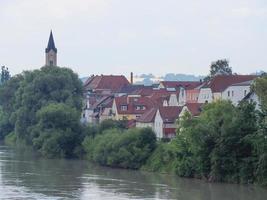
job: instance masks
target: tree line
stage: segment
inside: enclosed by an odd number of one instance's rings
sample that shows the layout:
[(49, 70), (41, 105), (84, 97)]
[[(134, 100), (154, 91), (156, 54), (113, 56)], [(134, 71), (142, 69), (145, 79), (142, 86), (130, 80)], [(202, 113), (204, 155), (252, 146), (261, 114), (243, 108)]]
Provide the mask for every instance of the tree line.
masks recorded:
[[(49, 158), (56, 157), (72, 158), (85, 157), (92, 161), (106, 166), (145, 170), (175, 174), (180, 176), (200, 178), (212, 181), (220, 181), (240, 183), (257, 183), (267, 185), (267, 76), (256, 79), (252, 89), (259, 96), (261, 103), (261, 110), (255, 110), (255, 103), (243, 101), (236, 107), (227, 101), (219, 101), (205, 105), (199, 117), (195, 118), (186, 113), (178, 122), (177, 136), (171, 142), (157, 141), (152, 130), (148, 128), (142, 129), (126, 129), (126, 121), (119, 121), (107, 120), (96, 126), (84, 126), (80, 122), (83, 92), (82, 84), (77, 75), (72, 70), (65, 68), (45, 66), (40, 69), (32, 71), (26, 71), (7, 80), (0, 87), (0, 138), (10, 144), (23, 147), (27, 146), (44, 156)], [(213, 71), (210, 76), (215, 76)], [(223, 68), (219, 68), (221, 74)]]

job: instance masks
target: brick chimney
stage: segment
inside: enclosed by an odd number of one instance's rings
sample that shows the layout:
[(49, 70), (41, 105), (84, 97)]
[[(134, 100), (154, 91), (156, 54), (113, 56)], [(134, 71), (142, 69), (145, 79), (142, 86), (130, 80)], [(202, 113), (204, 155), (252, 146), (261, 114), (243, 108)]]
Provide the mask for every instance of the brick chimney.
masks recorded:
[(133, 72), (131, 72), (130, 75), (130, 83), (133, 84)]

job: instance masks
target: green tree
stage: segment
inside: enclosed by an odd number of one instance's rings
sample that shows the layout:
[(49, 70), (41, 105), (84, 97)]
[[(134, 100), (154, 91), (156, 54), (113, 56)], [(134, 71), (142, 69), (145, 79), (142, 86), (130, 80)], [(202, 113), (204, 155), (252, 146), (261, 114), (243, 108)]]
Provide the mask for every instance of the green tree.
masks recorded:
[(10, 77), (10, 73), (7, 67), (3, 66), (1, 68), (1, 78), (0, 82), (1, 84), (4, 83), (9, 80), (11, 76)]
[(0, 87), (0, 105), (2, 109), (2, 116), (0, 120), (0, 139), (2, 139), (8, 134), (13, 131), (15, 126), (15, 122), (13, 118), (15, 110), (15, 105), (14, 107), (15, 101), (15, 94), (18, 89), (23, 78), (21, 75), (18, 75), (11, 78), (11, 79), (1, 86)]
[(207, 81), (211, 79), (215, 76), (219, 74), (227, 75), (231, 75), (232, 73), (232, 69), (229, 65), (229, 61), (225, 59), (221, 59), (223, 60), (218, 60), (214, 62), (211, 63), (210, 70), (210, 74), (203, 80)]
[[(74, 151), (78, 151), (76, 147), (78, 146), (77, 141), (80, 141), (80, 148), (82, 139), (78, 139), (77, 134), (83, 136), (79, 122), (80, 115), (76, 113), (81, 113), (82, 103), (82, 84), (77, 75), (71, 70), (67, 68), (63, 68), (52, 66), (46, 66), (38, 70), (24, 72), (20, 75), (12, 78), (0, 87), (0, 104), (6, 117), (1, 119), (0, 128), (4, 129), (4, 136), (11, 134), (9, 138), (23, 144), (32, 145), (45, 156), (51, 157), (60, 155), (66, 157), (74, 156)], [(74, 129), (72, 122), (76, 124)], [(48, 128), (46, 125), (52, 125)], [(47, 120), (47, 124), (43, 121)], [(73, 139), (73, 143), (69, 141)]]
[(257, 157), (256, 170), (256, 177), (257, 181), (265, 185), (267, 185), (267, 91), (267, 78), (266, 74), (261, 77), (256, 79), (254, 85), (253, 84), (253, 89), (259, 98), (261, 106), (261, 110), (259, 112), (258, 130), (256, 135), (252, 138), (251, 137), (252, 144), (253, 142), (255, 156)]
[(267, 75), (265, 75), (261, 77), (256, 79), (254, 85), (253, 84), (253, 89), (259, 98), (260, 100), (261, 105), (263, 110), (267, 110), (267, 91), (266, 93), (267, 89)]
[(76, 149), (81, 143), (83, 139), (82, 131), (79, 120), (80, 113), (74, 108), (62, 103), (53, 103), (41, 108), (37, 113), (37, 119), (38, 123), (33, 128), (31, 132), (33, 138), (33, 147), (39, 151), (47, 157), (52, 157), (60, 155), (62, 157), (74, 157), (75, 155)]

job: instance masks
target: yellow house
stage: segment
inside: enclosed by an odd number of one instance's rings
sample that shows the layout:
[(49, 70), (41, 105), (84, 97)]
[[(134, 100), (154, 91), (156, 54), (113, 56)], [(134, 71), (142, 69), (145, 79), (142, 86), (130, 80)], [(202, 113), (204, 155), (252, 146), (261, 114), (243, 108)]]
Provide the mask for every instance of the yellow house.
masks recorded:
[(114, 98), (112, 107), (112, 111), (114, 115), (114, 119), (117, 120), (135, 120), (138, 118), (148, 110), (156, 105), (155, 104), (150, 98), (146, 97), (142, 97), (139, 95), (124, 95), (126, 96), (116, 97)]

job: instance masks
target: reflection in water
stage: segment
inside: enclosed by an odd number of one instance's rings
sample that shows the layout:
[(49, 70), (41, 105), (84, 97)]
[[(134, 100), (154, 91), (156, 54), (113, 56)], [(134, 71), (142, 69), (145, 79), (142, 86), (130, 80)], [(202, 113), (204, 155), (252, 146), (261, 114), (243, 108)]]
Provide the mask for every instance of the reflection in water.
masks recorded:
[(213, 184), (198, 180), (188, 179), (183, 179), (179, 177), (129, 170), (114, 169), (96, 166), (85, 161), (78, 160), (50, 159), (41, 159), (28, 152), (23, 152), (15, 151), (5, 146), (0, 146), (0, 199), (102, 199), (168, 199), (191, 200), (263, 200), (267, 199), (267, 190), (263, 188), (258, 187), (227, 184)]

